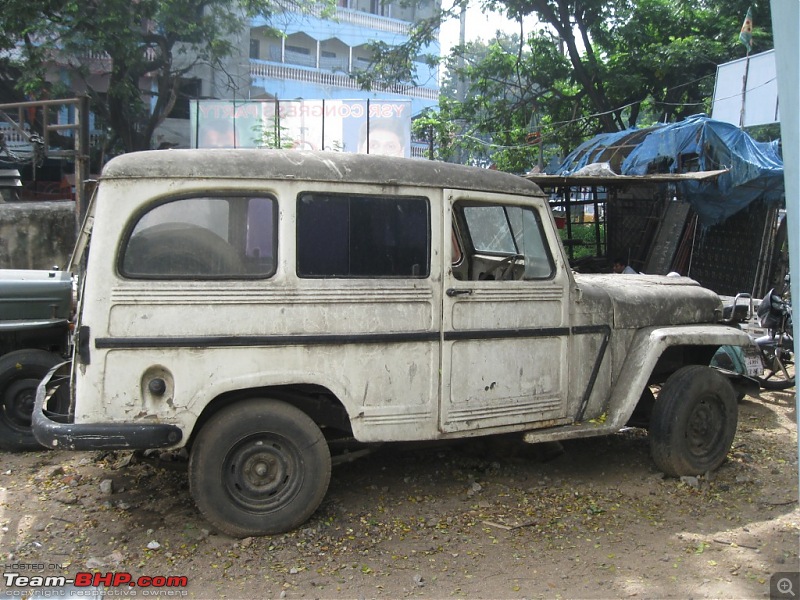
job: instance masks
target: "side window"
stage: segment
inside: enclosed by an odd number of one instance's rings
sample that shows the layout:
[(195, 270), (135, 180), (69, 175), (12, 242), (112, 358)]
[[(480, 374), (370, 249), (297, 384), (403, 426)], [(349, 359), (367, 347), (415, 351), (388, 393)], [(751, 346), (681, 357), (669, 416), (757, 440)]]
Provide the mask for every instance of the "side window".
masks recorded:
[(469, 246), (464, 250), (466, 264), (461, 268), (452, 270), (454, 278), (464, 280), (525, 280), (548, 279), (554, 275), (554, 263), (545, 238), (540, 216), (534, 208), (512, 205), (498, 205), (457, 203), (454, 208), (454, 217), (464, 232)]
[(423, 278), (430, 274), (430, 231), (429, 204), (427, 198), (409, 197), (395, 197), (307, 193), (299, 195), (297, 207), (297, 272), (300, 277), (307, 278), (335, 277), (346, 278), (410, 277)]
[(507, 254), (513, 254), (517, 253), (512, 231), (508, 221), (505, 208), (501, 206), (465, 206), (463, 210), (464, 217), (467, 223), (472, 241), (476, 252)]
[(178, 199), (161, 204), (142, 215), (134, 227), (124, 247), (119, 269), (125, 277), (152, 279), (195, 279), (262, 278), (274, 275), (276, 263), (277, 235), (276, 201), (267, 197), (203, 197)]

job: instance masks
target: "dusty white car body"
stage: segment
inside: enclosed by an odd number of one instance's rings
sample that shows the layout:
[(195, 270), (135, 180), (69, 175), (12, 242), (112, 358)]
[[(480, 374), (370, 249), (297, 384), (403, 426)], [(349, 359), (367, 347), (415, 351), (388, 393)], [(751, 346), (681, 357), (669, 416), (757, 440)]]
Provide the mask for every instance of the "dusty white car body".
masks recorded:
[[(76, 346), (71, 376), (73, 404), (68, 424), (56, 424), (37, 413), (33, 427), (41, 443), (64, 448), (138, 448), (191, 446), (206, 425), (241, 400), (269, 398), (299, 409), (324, 432), (339, 430), (361, 442), (389, 442), (519, 432), (530, 442), (613, 433), (627, 423), (649, 384), (662, 383), (683, 366), (707, 364), (716, 347), (750, 343), (742, 331), (718, 324), (722, 308), (718, 296), (687, 278), (572, 274), (545, 198), (536, 185), (512, 175), (440, 163), (332, 153), (197, 150), (135, 153), (114, 159), (106, 167), (85, 229), (93, 228), (80, 285)], [(176, 223), (193, 231), (199, 224), (234, 247), (231, 259), (214, 244), (184, 245)], [(234, 533), (276, 531), (240, 524), (227, 527)], [(227, 523), (205, 508), (210, 519), (224, 529)]]

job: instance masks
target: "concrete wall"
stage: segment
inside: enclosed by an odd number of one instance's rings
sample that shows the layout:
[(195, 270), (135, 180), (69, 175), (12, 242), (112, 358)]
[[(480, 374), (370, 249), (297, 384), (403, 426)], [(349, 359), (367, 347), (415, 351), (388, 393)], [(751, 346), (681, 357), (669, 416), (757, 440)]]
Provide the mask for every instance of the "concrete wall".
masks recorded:
[(67, 201), (33, 202), (17, 202), (5, 203), (0, 200), (0, 268), (27, 269), (49, 269), (54, 266), (65, 268), (76, 240), (75, 202)]

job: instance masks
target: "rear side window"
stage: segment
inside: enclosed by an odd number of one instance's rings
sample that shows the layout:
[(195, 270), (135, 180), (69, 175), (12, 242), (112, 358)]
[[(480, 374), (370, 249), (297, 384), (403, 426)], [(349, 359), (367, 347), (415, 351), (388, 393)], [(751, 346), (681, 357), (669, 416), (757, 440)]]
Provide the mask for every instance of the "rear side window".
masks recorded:
[(404, 277), (423, 278), (428, 276), (430, 269), (430, 231), (429, 204), (427, 198), (411, 197), (358, 196), (309, 193), (299, 195), (297, 211), (297, 272), (300, 277), (309, 278), (333, 277), (350, 278)]
[(276, 201), (269, 197), (199, 197), (178, 199), (158, 205), (143, 215), (135, 225), (125, 245), (121, 260), (121, 273), (130, 278), (177, 279), (211, 279), (268, 277), (275, 273), (277, 240)]

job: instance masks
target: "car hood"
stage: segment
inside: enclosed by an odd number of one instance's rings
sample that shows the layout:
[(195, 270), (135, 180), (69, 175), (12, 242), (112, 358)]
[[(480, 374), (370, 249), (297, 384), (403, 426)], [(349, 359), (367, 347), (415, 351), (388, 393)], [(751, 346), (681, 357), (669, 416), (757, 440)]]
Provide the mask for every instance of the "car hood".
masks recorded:
[[(686, 277), (673, 277), (650, 275), (587, 275), (575, 274), (575, 281), (581, 295), (595, 305), (594, 311), (605, 313), (605, 321), (612, 320), (614, 328), (636, 328), (654, 326), (706, 323), (714, 323), (720, 320), (722, 312), (721, 300), (715, 292), (702, 287), (695, 281)], [(595, 322), (599, 315), (595, 314)]]
[(72, 304), (72, 282), (70, 273), (56, 270), (32, 270), (0, 269), (0, 321), (15, 321), (14, 327), (18, 327), (27, 320), (34, 322), (43, 321), (48, 323), (52, 320), (59, 321), (69, 318)]

